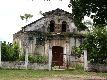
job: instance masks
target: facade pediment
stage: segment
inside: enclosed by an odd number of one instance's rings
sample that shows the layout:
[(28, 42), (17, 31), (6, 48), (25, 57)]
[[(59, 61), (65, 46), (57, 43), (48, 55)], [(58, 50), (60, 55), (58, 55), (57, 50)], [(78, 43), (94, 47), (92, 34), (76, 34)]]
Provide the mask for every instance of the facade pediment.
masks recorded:
[(77, 29), (73, 21), (72, 14), (68, 12), (58, 8), (55, 10), (54, 10), (47, 12), (43, 13), (43, 16), (45, 16), (29, 24), (22, 28), (24, 32), (25, 31), (34, 31), (49, 32), (50, 31), (50, 27), (52, 20), (54, 23), (54, 27), (53, 25), (55, 32), (61, 32), (62, 31), (62, 27), (64, 25), (61, 25), (65, 22), (66, 25), (64, 26), (67, 27), (63, 29), (63, 30), (66, 29), (65, 31), (66, 32), (72, 32), (76, 30), (77, 30)]

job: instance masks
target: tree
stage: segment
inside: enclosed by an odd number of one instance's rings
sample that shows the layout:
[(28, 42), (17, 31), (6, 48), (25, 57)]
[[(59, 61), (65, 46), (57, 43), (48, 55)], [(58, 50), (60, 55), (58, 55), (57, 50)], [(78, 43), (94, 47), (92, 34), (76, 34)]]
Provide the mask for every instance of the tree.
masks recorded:
[(20, 49), (18, 45), (19, 44), (13, 43), (15, 44), (10, 43), (6, 44), (5, 40), (3, 43), (2, 41), (1, 50), (1, 60), (4, 61), (17, 61), (15, 60), (19, 59)]
[(105, 64), (106, 63), (107, 65), (107, 29), (105, 28), (94, 28), (93, 32), (88, 33), (85, 40), (84, 41), (83, 47), (87, 49), (88, 51), (88, 60), (92, 62), (90, 63), (96, 63)]
[[(82, 22), (82, 21), (84, 18), (84, 16), (89, 16), (93, 19), (95, 27), (97, 25), (99, 25), (99, 27), (103, 27), (103, 26), (107, 25), (107, 0), (70, 0), (70, 5), (69, 3), (68, 7), (72, 7), (72, 12), (75, 24), (77, 26), (78, 30), (83, 30), (87, 28)], [(52, 1), (50, 0), (43, 0), (46, 1)], [(95, 15), (90, 14), (92, 13), (95, 13)], [(60, 0), (58, 1), (62, 1), (64, 0)]]
[[(72, 6), (72, 12), (74, 20), (75, 23), (79, 30), (82, 30), (86, 28), (87, 27), (83, 25), (82, 21), (85, 15), (86, 16), (91, 16), (91, 19), (92, 17), (94, 21), (94, 25), (99, 25), (99, 27), (104, 27), (102, 26), (107, 25), (107, 0), (70, 0), (69, 8), (70, 7)], [(91, 13), (95, 13), (95, 17), (92, 15), (91, 14)]]
[(20, 17), (23, 21), (25, 19), (27, 23), (28, 19), (29, 19), (33, 17), (33, 15), (29, 14), (24, 14), (24, 16), (20, 15)]
[(5, 41), (4, 41), (1, 46), (1, 60), (4, 61), (8, 61), (9, 59), (8, 47)]
[(12, 57), (12, 61), (18, 60), (19, 59), (20, 49), (18, 44), (17, 43), (13, 43), (12, 50), (13, 52)]

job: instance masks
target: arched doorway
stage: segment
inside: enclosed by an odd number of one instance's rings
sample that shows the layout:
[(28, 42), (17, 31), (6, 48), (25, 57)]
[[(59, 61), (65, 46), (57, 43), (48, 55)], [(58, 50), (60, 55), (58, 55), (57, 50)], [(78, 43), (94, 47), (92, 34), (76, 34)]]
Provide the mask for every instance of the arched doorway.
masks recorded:
[(52, 49), (52, 65), (57, 66), (63, 66), (63, 47), (57, 46), (53, 46)]

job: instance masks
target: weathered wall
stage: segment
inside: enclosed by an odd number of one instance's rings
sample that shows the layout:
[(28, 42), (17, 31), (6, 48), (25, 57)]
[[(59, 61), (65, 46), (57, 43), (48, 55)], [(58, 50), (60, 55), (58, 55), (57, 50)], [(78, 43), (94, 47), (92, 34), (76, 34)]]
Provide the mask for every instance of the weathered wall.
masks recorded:
[[(6, 69), (26, 69), (25, 62), (2, 62), (1, 66), (2, 64), (1, 68)], [(28, 69), (35, 69), (33, 70), (42, 69), (48, 69), (48, 62), (47, 64), (33, 63), (28, 63)]]
[(99, 72), (107, 72), (107, 64), (92, 64), (88, 63), (88, 71), (92, 71)]
[[(72, 32), (77, 31), (77, 27), (75, 25), (71, 14), (67, 12), (60, 9), (55, 9), (57, 10), (49, 11), (48, 14), (47, 12), (45, 16), (29, 24), (22, 28), (22, 30), (15, 34), (14, 34), (13, 38), (15, 39), (12, 41), (19, 43), (19, 45), (21, 49), (22, 52), (20, 53), (25, 53), (26, 46), (27, 47), (29, 47), (29, 53), (38, 54), (44, 54), (45, 52), (45, 55), (48, 51), (48, 43), (46, 42), (44, 46), (38, 46), (36, 45), (37, 41), (36, 43), (36, 37), (38, 36), (34, 35), (33, 37), (33, 40), (29, 42), (28, 37), (30, 37), (30, 35), (28, 36), (27, 32), (34, 31), (40, 31), (41, 33), (44, 32), (50, 32), (48, 31), (50, 22), (52, 20), (56, 21), (55, 22), (55, 29), (60, 29), (61, 29), (62, 25), (62, 22), (65, 21), (67, 22), (66, 31), (67, 32)], [(79, 39), (78, 41), (78, 37), (76, 40), (76, 44), (75, 45), (75, 41), (73, 37), (71, 37), (70, 40), (68, 39), (67, 43), (66, 40), (52, 40), (51, 43), (52, 46), (61, 46), (65, 48), (66, 47), (66, 49), (69, 54), (71, 53), (72, 49), (72, 47), (76, 45), (77, 46), (81, 45), (80, 44)], [(29, 33), (29, 34), (33, 34), (31, 33), (33, 32)], [(67, 44), (68, 47), (67, 48), (66, 45)], [(62, 31), (60, 30), (59, 30), (60, 32)], [(58, 30), (54, 30), (56, 31)], [(59, 33), (58, 31), (57, 33)]]
[(35, 47), (35, 53), (38, 54), (43, 54), (41, 55), (45, 54), (45, 50), (44, 46), (40, 45), (39, 45)]
[[(50, 15), (46, 17), (44, 17), (38, 20), (33, 23), (31, 23), (31, 24), (26, 26), (24, 29), (26, 31), (36, 31), (47, 32), (48, 30), (49, 25), (51, 20), (54, 20), (55, 22), (55, 28), (61, 29), (62, 22), (65, 21), (67, 22), (67, 30), (65, 31), (69, 32), (72, 32), (77, 30), (77, 29), (73, 21), (73, 20), (62, 14), (60, 17), (56, 15)], [(60, 21), (57, 20), (61, 19), (60, 20)]]
[(74, 46), (79, 47), (81, 43), (80, 40), (80, 38), (76, 37), (78, 38), (71, 37), (70, 40), (70, 49), (72, 52), (72, 49)]
[(46, 24), (47, 20), (47, 18), (43, 18), (45, 17), (41, 18), (34, 22), (29, 25), (27, 25), (24, 29), (24, 31), (39, 31), (44, 32), (45, 31), (46, 33), (46, 30), (45, 30), (47, 26), (47, 22)]

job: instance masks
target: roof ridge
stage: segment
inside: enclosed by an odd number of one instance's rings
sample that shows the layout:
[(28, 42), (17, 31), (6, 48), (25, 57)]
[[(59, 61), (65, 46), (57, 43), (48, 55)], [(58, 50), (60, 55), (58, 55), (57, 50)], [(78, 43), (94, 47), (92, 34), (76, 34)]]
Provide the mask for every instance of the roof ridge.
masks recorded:
[(58, 12), (58, 11), (67, 13), (68, 14), (73, 15), (71, 13), (62, 9), (58, 8), (55, 9), (44, 13), (43, 12), (43, 16), (45, 16), (56, 11)]

